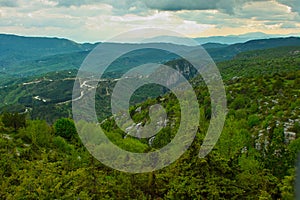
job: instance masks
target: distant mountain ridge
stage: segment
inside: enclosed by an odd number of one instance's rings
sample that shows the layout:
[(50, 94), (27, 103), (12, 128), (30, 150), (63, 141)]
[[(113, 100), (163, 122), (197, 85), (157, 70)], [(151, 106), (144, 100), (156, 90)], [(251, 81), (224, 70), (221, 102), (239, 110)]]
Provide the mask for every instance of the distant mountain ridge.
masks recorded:
[(284, 35), (276, 34), (267, 34), (260, 32), (251, 32), (253, 33), (249, 33), (240, 35), (236, 35), (218, 36), (204, 37), (194, 38), (195, 40), (201, 44), (206, 44), (204, 43), (212, 42), (226, 44), (244, 43), (246, 42), (257, 39), (267, 39), (272, 38), (287, 37), (291, 37), (297, 35), (297, 34)]
[(96, 44), (88, 44), (90, 43), (80, 44), (76, 43), (70, 40), (57, 38), (35, 37), (27, 37), (14, 35), (0, 34), (0, 69), (5, 68), (9, 65), (22, 61), (31, 60), (37, 59), (43, 57), (60, 54), (77, 52), (84, 51), (88, 51), (94, 48)]
[[(84, 59), (92, 49), (98, 45), (98, 43), (94, 44), (79, 44), (66, 39), (52, 38), (27, 37), (12, 35), (0, 34), (0, 71), (2, 75), (6, 74), (9, 75), (26, 76), (37, 75), (54, 71), (78, 69)], [(283, 38), (261, 39), (253, 40), (243, 43), (238, 43), (230, 45), (217, 43), (207, 43), (202, 45), (216, 62), (232, 59), (238, 54), (246, 51), (257, 50), (279, 47), (290, 46), (300, 46), (300, 37), (289, 37), (287, 38)], [(124, 71), (136, 66), (150, 62), (161, 63), (169, 61), (178, 57), (169, 53), (158, 51), (149, 50), (145, 49), (138, 52), (134, 52), (123, 57), (114, 62), (114, 66), (113, 71)], [(142, 44), (129, 44), (138, 47)], [(120, 45), (127, 45), (115, 43), (116, 48)]]
[(26, 47), (28, 51), (39, 50), (41, 49), (45, 52), (35, 52), (38, 54), (50, 54), (67, 53), (71, 51), (78, 51), (91, 50), (95, 45), (96, 44), (86, 43), (80, 44), (70, 40), (62, 38), (35, 37), (31, 37), (14, 35), (4, 34), (0, 34), (0, 51), (8, 49), (13, 50), (20, 50), (20, 48), (24, 48)]
[[(300, 34), (290, 34), (286, 35), (280, 34), (267, 34), (260, 32), (253, 32), (251, 33), (250, 33), (239, 35), (216, 36), (204, 37), (190, 38), (192, 39), (197, 43), (203, 45), (207, 43), (218, 43), (223, 44), (230, 45), (238, 43), (244, 43), (251, 40), (259, 39), (280, 38), (284, 38), (296, 36), (300, 35)], [(162, 35), (164, 36), (159, 36), (145, 40), (145, 42), (165, 42), (177, 44), (190, 44), (189, 39), (181, 37), (173, 36), (166, 36)]]
[(257, 50), (267, 49), (279, 47), (296, 46), (300, 46), (300, 37), (290, 37), (286, 38), (281, 38), (261, 39), (253, 40), (243, 43), (239, 43), (231, 45), (221, 48), (214, 48), (206, 49), (207, 51), (215, 61), (220, 61), (232, 59), (234, 57), (238, 54), (244, 52), (248, 51)]
[(201, 46), (206, 49), (210, 49), (223, 48), (228, 46), (230, 45), (218, 43), (206, 43)]

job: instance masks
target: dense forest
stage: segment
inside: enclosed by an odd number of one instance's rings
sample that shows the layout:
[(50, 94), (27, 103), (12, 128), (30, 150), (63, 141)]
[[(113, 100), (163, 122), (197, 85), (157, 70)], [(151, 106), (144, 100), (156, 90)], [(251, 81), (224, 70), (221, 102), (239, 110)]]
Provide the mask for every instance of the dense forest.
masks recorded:
[[(40, 119), (45, 120), (52, 125), (58, 119), (63, 117), (68, 118), (72, 118), (71, 108), (72, 106), (72, 92), (77, 70), (72, 70), (66, 70), (50, 72), (45, 74), (15, 79), (13, 77), (9, 82), (0, 82), (0, 97), (2, 100), (0, 103), (0, 111), (15, 112), (28, 112), (32, 119)], [(223, 80), (229, 81), (234, 78), (243, 77), (255, 77), (277, 73), (288, 72), (292, 72), (300, 69), (300, 51), (298, 46), (292, 46), (288, 47), (282, 47), (244, 52), (236, 55), (233, 59), (226, 61), (218, 62), (217, 65), (220, 70)], [(110, 116), (110, 96), (116, 83), (119, 78), (110, 78), (98, 84), (96, 100), (97, 114), (100, 121)], [(165, 63), (165, 64), (181, 71), (186, 78), (190, 80), (191, 84), (196, 86), (202, 83), (201, 77), (197, 76), (196, 71), (189, 63), (184, 60), (176, 59)], [(156, 87), (148, 87), (145, 93), (145, 88), (136, 92), (132, 99), (132, 104), (143, 102), (149, 97), (155, 97), (164, 93), (164, 89)], [(96, 81), (91, 78), (90, 82)], [(59, 58), (57, 62), (61, 62)]]
[[(300, 70), (289, 72), (277, 72), (245, 77), (234, 77), (225, 81), (229, 111), (222, 134), (213, 151), (205, 158), (198, 158), (199, 150), (207, 129), (211, 113), (209, 94), (205, 86), (198, 84), (194, 86), (200, 105), (201, 120), (197, 135), (191, 147), (176, 162), (165, 168), (151, 173), (137, 174), (130, 174), (117, 171), (105, 166), (92, 157), (81, 143), (72, 120), (67, 118), (60, 118), (51, 125), (42, 120), (31, 120), (27, 114), (4, 112), (1, 117), (0, 126), (1, 160), (0, 199), (7, 199), (294, 199), (295, 165), (297, 153), (300, 149), (300, 123), (299, 119), (300, 111)], [(180, 114), (178, 102), (173, 94), (167, 94), (160, 98), (149, 99), (132, 107), (131, 112), (134, 121), (147, 121), (149, 106), (159, 102), (166, 108), (168, 115), (168, 120), (165, 126), (155, 137), (151, 143), (145, 139), (140, 140), (129, 136), (125, 137), (124, 133), (119, 130), (112, 118), (106, 120), (101, 125), (112, 142), (122, 148), (134, 152), (146, 152), (161, 148), (171, 140), (174, 136)], [(197, 76), (192, 82), (197, 83)]]
[[(80, 63), (96, 44), (77, 44), (67, 40), (54, 39), (23, 38), (6, 35), (0, 37), (0, 43), (11, 42), (0, 58), (2, 65), (0, 88), (0, 199), (279, 199), (286, 200), (295, 199), (296, 162), (300, 148), (300, 41), (298, 37), (257, 40), (231, 45), (224, 45), (214, 43), (203, 45), (215, 61), (225, 84), (228, 111), (221, 136), (211, 152), (204, 158), (198, 158), (199, 152), (204, 140), (210, 121), (214, 114), (212, 110), (210, 94), (202, 78), (190, 63), (168, 52), (160, 52), (150, 49), (132, 52), (123, 56), (112, 64), (105, 77), (96, 85), (95, 107), (99, 123), (96, 127), (87, 122), (75, 123), (72, 118), (72, 94), (75, 99), (85, 94), (72, 91)], [(130, 99), (130, 115), (134, 123), (122, 119), (122, 115), (111, 117), (111, 97), (114, 87), (123, 73), (135, 66), (149, 62), (163, 63), (179, 71), (191, 84), (196, 94), (199, 105), (200, 119), (195, 139), (186, 152), (177, 160), (167, 167), (153, 172), (132, 174), (118, 171), (104, 165), (91, 155), (79, 136), (78, 131), (89, 133), (102, 128), (109, 139), (113, 144), (129, 152), (140, 153), (152, 152), (161, 149), (172, 141), (176, 134), (180, 124), (181, 112), (179, 101), (171, 91), (159, 85), (151, 84), (139, 88)], [(140, 127), (152, 121), (149, 114), (151, 106), (159, 104), (166, 110), (167, 118), (157, 122), (163, 127), (155, 136), (140, 139), (132, 136)], [(89, 89), (96, 80), (94, 77), (83, 81), (82, 85)], [(118, 126), (114, 117), (123, 120), (123, 131)], [(35, 45), (28, 45), (33, 41), (40, 41)], [(25, 54), (22, 49), (30, 47)], [(6, 37), (15, 39), (8, 41)]]

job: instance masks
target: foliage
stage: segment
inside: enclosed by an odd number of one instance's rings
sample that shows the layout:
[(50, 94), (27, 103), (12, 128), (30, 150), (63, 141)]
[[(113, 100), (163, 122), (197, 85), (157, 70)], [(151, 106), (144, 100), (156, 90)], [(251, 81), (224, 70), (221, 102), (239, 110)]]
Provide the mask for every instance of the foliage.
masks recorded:
[[(222, 133), (217, 144), (206, 158), (199, 158), (198, 154), (206, 134), (212, 114), (209, 93), (202, 80), (196, 76), (191, 80), (200, 104), (200, 125), (194, 141), (187, 151), (177, 160), (166, 168), (154, 172), (141, 174), (130, 174), (117, 171), (107, 167), (93, 158), (80, 142), (73, 121), (68, 118), (63, 118), (57, 114), (49, 115), (47, 121), (57, 119), (53, 125), (45, 121), (25, 119), (26, 114), (14, 113), (3, 113), (0, 118), (0, 199), (294, 199), (295, 162), (300, 150), (299, 126), (300, 106), (300, 76), (298, 54), (294, 53), (294, 48), (281, 48), (280, 52), (286, 52), (277, 58), (261, 55), (265, 53), (271, 55), (274, 50), (249, 52), (239, 56), (235, 59), (219, 65), (225, 82), (229, 110)], [(138, 153), (158, 150), (170, 142), (177, 132), (181, 118), (179, 102), (171, 92), (153, 99), (146, 99), (141, 96), (141, 92), (137, 91), (136, 99), (132, 99), (133, 104), (145, 99), (145, 101), (131, 107), (130, 112), (134, 122), (145, 124), (149, 122), (149, 108), (157, 103), (164, 107), (168, 116), (165, 125), (150, 143), (148, 139), (140, 139), (132, 137), (118, 128), (113, 118), (108, 118), (100, 124), (109, 139), (116, 145), (125, 150)], [(26, 89), (36, 95), (37, 87), (48, 88), (52, 99), (56, 93), (50, 87), (57, 87), (56, 83), (49, 84), (48, 76), (37, 85), (33, 86), (27, 85)], [(23, 95), (16, 85), (2, 91), (6, 101), (16, 101), (13, 95)], [(59, 90), (67, 96), (71, 82), (62, 80), (66, 74), (58, 74), (57, 83), (64, 83)], [(98, 139), (90, 132), (94, 131), (88, 123), (80, 122), (78, 128), (82, 129), (90, 139)], [(95, 98), (103, 100), (104, 104), (96, 103), (96, 108), (106, 107), (100, 111), (107, 110), (109, 103), (109, 96), (100, 95)], [(49, 105), (32, 101), (36, 108), (41, 110), (37, 117), (49, 110)], [(69, 107), (52, 104), (50, 108), (62, 111), (68, 115)], [(109, 81), (99, 88), (99, 92), (107, 92), (106, 87), (110, 88), (115, 84)], [(30, 98), (21, 98), (22, 103), (30, 104)], [(154, 89), (150, 87), (151, 94), (154, 94)], [(30, 115), (38, 111), (31, 111)]]
[(74, 123), (73, 120), (66, 118), (62, 118), (60, 119), (59, 119), (54, 123), (55, 135), (60, 136), (68, 140), (70, 140), (74, 138), (77, 134), (76, 128)]
[(24, 114), (15, 113), (11, 113), (5, 112), (2, 116), (2, 121), (5, 127), (9, 127), (13, 128), (15, 132), (22, 127), (25, 127), (26, 125), (26, 115)]

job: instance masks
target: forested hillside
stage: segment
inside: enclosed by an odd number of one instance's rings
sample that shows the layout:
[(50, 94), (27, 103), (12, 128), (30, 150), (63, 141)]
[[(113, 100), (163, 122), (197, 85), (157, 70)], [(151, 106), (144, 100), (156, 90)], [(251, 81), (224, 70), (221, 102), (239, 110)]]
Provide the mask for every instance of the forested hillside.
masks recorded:
[[(45, 121), (26, 119), (29, 115), (2, 113), (0, 125), (1, 177), (0, 199), (7, 199), (178, 199), (242, 199), (246, 197), (250, 199), (294, 199), (295, 161), (297, 153), (300, 149), (300, 118), (300, 70), (287, 73), (279, 73), (237, 78), (226, 81), (226, 88), (229, 111), (222, 135), (214, 149), (207, 157), (200, 159), (198, 155), (201, 143), (205, 135), (211, 114), (210, 109), (210, 100), (208, 92), (204, 86), (194, 86), (200, 104), (201, 117), (200, 126), (195, 140), (190, 148), (181, 158), (171, 165), (161, 170), (150, 173), (140, 174), (129, 174), (116, 171), (105, 166), (94, 159), (82, 145), (77, 135), (72, 120), (62, 118), (56, 121), (53, 126), (49, 126)], [(132, 107), (131, 111), (134, 121), (147, 121), (147, 114), (149, 106), (159, 102), (166, 108), (168, 115), (168, 120), (164, 127), (151, 142), (145, 139), (139, 140), (129, 136), (117, 129), (112, 119), (105, 121), (102, 125), (111, 141), (122, 148), (134, 152), (146, 152), (160, 148), (169, 142), (176, 132), (180, 112), (176, 98), (170, 93), (161, 98), (153, 99)]]
[[(3, 82), (0, 82), (0, 86), (6, 84), (6, 77), (1, 75), (5, 74), (16, 78), (27, 77), (34, 75), (41, 75), (50, 72), (79, 69), (83, 60), (99, 43), (91, 44), (87, 43), (81, 44), (65, 39), (53, 38), (25, 37), (21, 36), (0, 34), (0, 49), (1, 53), (0, 58), (0, 78), (5, 78)], [(202, 44), (203, 48), (208, 52), (215, 62), (230, 60), (240, 53), (249, 51), (290, 46), (300, 46), (300, 37), (287, 37), (285, 38), (275, 38), (269, 39), (251, 40), (247, 42), (228, 45), (216, 43), (212, 43)], [(116, 73), (112, 75), (116, 78), (125, 71), (139, 65), (151, 62), (156, 63), (164, 63), (179, 57), (171, 53), (153, 49), (146, 49), (141, 46), (144, 44), (139, 44), (113, 43), (116, 49), (122, 48), (125, 45), (133, 46), (139, 50), (128, 53), (117, 59), (112, 65), (110, 71)], [(180, 46), (173, 44), (167, 44), (173, 46), (174, 50)]]
[[(0, 96), (3, 100), (0, 103), (0, 111), (16, 112), (28, 112), (32, 119), (43, 119), (50, 123), (61, 117), (71, 117), (71, 108), (72, 90), (77, 71), (75, 70), (69, 70), (65, 71), (61, 71), (48, 73), (41, 76), (36, 76), (19, 79), (11, 79), (7, 85), (0, 86)], [(291, 72), (300, 69), (300, 47), (280, 47), (270, 49), (245, 52), (237, 55), (234, 59), (217, 63), (219, 69), (224, 80), (229, 80), (241, 77), (254, 77), (264, 75), (271, 75), (276, 73)], [(97, 99), (97, 111), (99, 119), (102, 120), (109, 116), (110, 112), (110, 95), (115, 84), (118, 78), (109, 78), (98, 84), (96, 99)], [(198, 85), (202, 82), (200, 78), (191, 79), (198, 75), (195, 70), (189, 63), (184, 60), (177, 59), (164, 63), (178, 70), (188, 79), (190, 79), (192, 84)], [(162, 88), (156, 87), (148, 87), (148, 91), (146, 95), (141, 94), (144, 92), (137, 92), (133, 98), (133, 103), (141, 102), (152, 96), (154, 97), (164, 93), (166, 91)], [(86, 82), (87, 84), (95, 80), (91, 79)], [(113, 76), (110, 72), (107, 74)], [(143, 52), (140, 53), (144, 56)], [(148, 59), (147, 61), (152, 61)]]
[[(57, 41), (50, 45), (61, 50), (58, 54), (52, 55), (52, 48), (46, 55), (40, 55), (36, 58), (27, 60), (25, 53), (23, 60), (17, 60), (21, 65), (10, 64), (15, 67), (13, 71), (5, 70), (0, 71), (0, 154), (0, 199), (287, 199), (295, 199), (295, 165), (300, 146), (300, 51), (299, 38), (286, 38), (284, 39), (256, 40), (241, 44), (228, 45), (216, 44), (206, 44), (206, 48), (216, 61), (224, 82), (227, 96), (228, 110), (224, 128), (216, 146), (205, 158), (199, 158), (198, 155), (212, 116), (211, 101), (209, 92), (202, 78), (191, 64), (171, 53), (149, 49), (129, 53), (124, 55), (113, 63), (103, 79), (96, 86), (95, 106), (99, 124), (112, 143), (127, 151), (139, 153), (155, 151), (165, 146), (175, 137), (181, 118), (181, 109), (176, 96), (164, 87), (152, 84), (139, 88), (130, 99), (130, 114), (135, 124), (123, 119), (124, 132), (117, 125), (111, 113), (111, 97), (114, 87), (124, 73), (133, 67), (145, 63), (154, 62), (163, 63), (179, 71), (191, 84), (197, 96), (200, 113), (200, 121), (195, 140), (186, 152), (176, 161), (169, 166), (155, 172), (139, 174), (123, 173), (105, 166), (94, 158), (82, 144), (72, 119), (72, 94), (75, 100), (83, 97), (88, 90), (72, 93), (79, 65), (93, 46), (89, 44), (77, 45), (68, 40), (54, 39), (43, 39), (39, 45), (33, 46), (32, 51), (49, 45), (49, 40)], [(140, 139), (130, 136), (142, 126), (150, 122), (149, 111), (150, 107), (158, 103), (164, 107), (168, 116), (157, 123), (163, 127), (154, 137)], [(92, 76), (79, 82), (81, 88), (90, 88), (97, 79)], [(82, 122), (76, 127), (88, 133), (97, 128), (86, 122)], [(29, 42), (35, 38), (24, 38)], [(2, 37), (15, 37), (0, 35), (0, 42)], [(16, 44), (10, 48), (17, 48)], [(122, 119), (122, 115), (116, 117)]]

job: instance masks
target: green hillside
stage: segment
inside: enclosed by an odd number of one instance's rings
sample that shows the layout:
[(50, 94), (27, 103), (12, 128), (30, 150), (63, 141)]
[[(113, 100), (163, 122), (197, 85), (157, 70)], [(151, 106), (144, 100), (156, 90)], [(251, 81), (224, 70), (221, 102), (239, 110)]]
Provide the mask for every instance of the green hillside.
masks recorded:
[[(72, 90), (76, 74), (76, 70), (66, 71), (52, 72), (44, 75), (19, 79), (6, 86), (3, 85), (0, 91), (0, 96), (2, 100), (0, 103), (0, 110), (25, 112), (27, 110), (33, 119), (45, 119), (52, 124), (57, 119), (61, 117), (71, 117), (71, 108)], [(255, 77), (265, 75), (270, 75), (278, 73), (289, 72), (300, 70), (300, 58), (299, 47), (280, 47), (280, 48), (252, 51), (238, 54), (233, 60), (216, 63), (224, 80), (236, 79), (240, 77)], [(97, 97), (98, 117), (102, 120), (109, 116), (110, 110), (110, 95), (116, 82), (113, 78), (98, 84)], [(191, 79), (197, 75), (195, 70), (190, 64), (183, 60), (172, 60), (165, 64), (176, 68), (177, 65), (185, 77), (192, 80), (190, 82), (196, 86), (200, 84), (199, 81), (203, 83), (199, 78)], [(161, 95), (166, 91), (161, 87), (153, 87), (150, 85), (147, 90), (140, 90), (136, 92), (132, 104), (144, 101), (149, 97), (153, 97)], [(120, 74), (125, 73), (120, 71)], [(138, 51), (135, 55), (138, 55)]]
[(208, 52), (211, 56), (216, 62), (227, 60), (229, 60), (233, 58), (238, 54), (244, 52), (256, 50), (260, 50), (274, 48), (280, 47), (295, 46), (300, 46), (300, 38), (298, 37), (291, 37), (287, 38), (273, 38), (269, 39), (253, 40), (243, 43), (233, 44), (226, 47), (221, 48), (217, 48), (207, 49)]
[[(72, 121), (65, 119), (58, 120), (53, 126), (49, 126), (46, 122), (37, 120), (33, 121), (29, 120), (24, 123), (22, 115), (3, 114), (0, 123), (1, 180), (0, 198), (5, 199), (37, 199), (45, 197), (52, 199), (163, 199), (242, 199), (246, 197), (250, 199), (294, 199), (295, 160), (300, 149), (300, 123), (299, 119), (300, 113), (300, 70), (287, 73), (260, 75), (251, 78), (246, 77), (225, 81), (229, 111), (222, 134), (213, 151), (205, 158), (198, 158), (199, 149), (206, 132), (211, 114), (210, 109), (210, 99), (206, 87), (200, 86), (194, 86), (200, 105), (201, 120), (196, 138), (191, 147), (176, 162), (161, 170), (150, 173), (138, 174), (131, 174), (119, 172), (109, 168), (94, 159), (81, 144)], [(176, 132), (180, 115), (179, 105), (174, 95), (168, 94), (162, 98), (153, 99), (132, 107), (131, 112), (133, 119), (137, 122), (149, 120), (147, 116), (149, 106), (159, 102), (166, 108), (168, 115), (168, 121), (166, 125), (155, 137), (151, 144), (147, 139), (139, 140), (128, 136), (117, 128), (113, 120), (109, 118), (101, 125), (112, 142), (122, 148), (134, 152), (146, 152), (156, 150), (167, 144)], [(82, 124), (82, 128), (91, 129), (88, 124)], [(140, 111), (136, 108), (142, 107)]]
[[(36, 75), (40, 75), (59, 70), (66, 70), (79, 69), (82, 62), (91, 50), (95, 48), (98, 44), (79, 44), (66, 39), (50, 38), (26, 37), (0, 34), (0, 72), (8, 74), (12, 76), (22, 77)], [(240, 53), (250, 51), (289, 46), (300, 46), (300, 37), (290, 37), (288, 38), (275, 38), (269, 39), (253, 40), (243, 43), (228, 45), (213, 43), (208, 43), (202, 45), (216, 62), (230, 60)], [(148, 49), (142, 49), (140, 50), (134, 51), (122, 56), (113, 63), (110, 69), (110, 71), (115, 73), (113, 77), (118, 77), (122, 73), (127, 70), (139, 65), (151, 62), (156, 63), (164, 63), (179, 57), (169, 52), (165, 52), (160, 50)], [(131, 46), (138, 49), (143, 47), (143, 44), (127, 44), (111, 43), (115, 46), (111, 48), (121, 49), (125, 46)], [(174, 49), (178, 47), (174, 44), (167, 44), (174, 46)]]
[(22, 61), (28, 60), (32, 60), (47, 56), (68, 53), (84, 51), (93, 49), (96, 46), (93, 44), (79, 44), (72, 41), (66, 39), (54, 38), (32, 37), (28, 37), (18, 36), (14, 35), (0, 34), (0, 46), (1, 56), (0, 54), (1, 67), (9, 68), (9, 66), (13, 65)]
[[(295, 199), (295, 164), (300, 148), (300, 46), (276, 46), (280, 40), (272, 40), (267, 49), (252, 50), (251, 42), (243, 47), (240, 53), (232, 54), (232, 59), (216, 63), (224, 81), (227, 98), (228, 112), (222, 133), (215, 147), (205, 158), (198, 158), (199, 151), (204, 140), (212, 114), (210, 94), (201, 77), (187, 61), (175, 57), (167, 52), (160, 52), (160, 56), (156, 57), (158, 52), (151, 49), (133, 52), (122, 57), (113, 64), (103, 80), (97, 86), (95, 109), (99, 123), (112, 143), (129, 152), (142, 153), (155, 151), (167, 145), (176, 135), (181, 118), (181, 110), (177, 98), (165, 88), (151, 84), (137, 90), (131, 98), (131, 106), (129, 111), (134, 123), (130, 122), (121, 115), (114, 116), (123, 121), (124, 131), (119, 128), (111, 115), (110, 100), (113, 89), (122, 74), (132, 67), (143, 62), (162, 62), (181, 72), (190, 82), (194, 89), (198, 99), (200, 115), (199, 127), (194, 142), (180, 158), (167, 167), (151, 173), (135, 174), (125, 173), (114, 170), (97, 161), (82, 144), (72, 119), (72, 91), (77, 71), (76, 66), (87, 52), (76, 52), (45, 57), (43, 60), (45, 65), (35, 61), (23, 61), (29, 65), (17, 69), (25, 74), (37, 73), (33, 76), (11, 75), (5, 72), (0, 73), (1, 82), (0, 87), (0, 151), (0, 199), (288, 199)], [(150, 123), (149, 108), (157, 103), (163, 106), (167, 114), (167, 119), (158, 121), (163, 127), (154, 137), (139, 139), (129, 135), (137, 132), (140, 126)], [(88, 134), (99, 128), (86, 122), (80, 122), (78, 128)], [(93, 76), (84, 80), (87, 87), (96, 80)], [(217, 49), (231, 47), (212, 44), (211, 47)], [(73, 96), (79, 98), (83, 94), (79, 92)], [(30, 69), (33, 64), (39, 67)], [(153, 56), (145, 58), (148, 53)]]

